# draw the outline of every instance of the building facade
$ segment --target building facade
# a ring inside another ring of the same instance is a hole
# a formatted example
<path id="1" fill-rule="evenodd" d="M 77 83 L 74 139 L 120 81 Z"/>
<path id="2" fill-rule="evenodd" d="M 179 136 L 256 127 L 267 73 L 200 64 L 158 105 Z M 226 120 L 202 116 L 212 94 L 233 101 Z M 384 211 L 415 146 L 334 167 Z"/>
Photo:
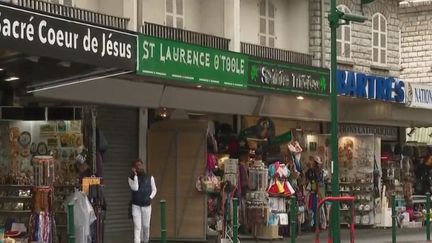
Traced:
<path id="1" fill-rule="evenodd" d="M 390 76 L 399 77 L 400 73 L 400 61 L 401 21 L 398 15 L 399 5 L 399 1 L 395 0 L 388 1 L 382 0 L 378 0 L 370 4 L 361 6 L 360 1 L 354 0 L 343 0 L 337 2 L 339 10 L 352 14 L 363 15 L 369 19 L 364 23 L 351 23 L 347 25 L 342 25 L 338 30 L 337 43 L 338 49 L 338 62 L 339 68 L 377 74 L 384 76 Z M 313 0 L 310 3 L 310 51 L 314 59 L 313 64 L 321 66 L 330 67 L 330 30 L 327 17 L 330 10 L 329 1 Z"/>
<path id="2" fill-rule="evenodd" d="M 431 71 L 432 73 L 432 48 L 432 27 L 431 23 L 432 19 L 432 1 L 418 1 L 420 2 L 403 1 L 400 5 L 399 13 L 402 26 L 401 43 L 401 78 L 402 78 L 410 82 L 428 84 L 428 85 L 432 84 Z"/>

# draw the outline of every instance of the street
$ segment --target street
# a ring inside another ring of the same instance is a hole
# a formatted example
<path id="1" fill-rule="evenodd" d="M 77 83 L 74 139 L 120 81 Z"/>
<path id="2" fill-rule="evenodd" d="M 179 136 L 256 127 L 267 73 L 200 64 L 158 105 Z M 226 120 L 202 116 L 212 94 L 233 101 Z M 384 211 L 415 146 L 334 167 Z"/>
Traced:
<path id="1" fill-rule="evenodd" d="M 357 229 L 356 232 L 356 236 L 355 243 L 367 243 L 371 242 L 378 243 L 391 243 L 391 229 Z M 398 229 L 397 234 L 397 243 L 418 243 L 427 242 L 426 239 L 425 228 L 420 229 Z M 315 238 L 315 234 L 311 233 L 304 233 L 298 237 L 296 243 L 309 243 L 314 242 Z M 349 231 L 345 229 L 341 229 L 341 242 L 349 242 Z M 320 242 L 327 243 L 327 232 L 320 234 Z M 270 242 L 290 242 L 290 238 L 287 238 L 283 240 L 265 241 L 257 241 L 263 243 Z M 241 240 L 242 243 L 251 243 L 256 241 L 252 240 Z"/>

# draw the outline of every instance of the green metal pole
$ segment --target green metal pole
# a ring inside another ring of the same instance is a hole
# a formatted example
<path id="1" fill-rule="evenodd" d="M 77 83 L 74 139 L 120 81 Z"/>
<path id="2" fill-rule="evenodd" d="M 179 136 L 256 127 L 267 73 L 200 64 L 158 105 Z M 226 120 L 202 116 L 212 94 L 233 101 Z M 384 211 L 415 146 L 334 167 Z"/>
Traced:
<path id="1" fill-rule="evenodd" d="M 392 243 L 396 243 L 396 212 L 396 196 L 394 195 L 392 195 Z"/>
<path id="2" fill-rule="evenodd" d="M 291 196 L 290 209 L 290 216 L 291 226 L 290 231 L 291 243 L 296 243 L 297 233 L 297 199 L 294 195 L 292 198 Z"/>
<path id="3" fill-rule="evenodd" d="M 235 198 L 233 200 L 233 243 L 238 243 L 238 227 L 239 229 L 238 220 L 238 200 L 239 199 Z"/>
<path id="4" fill-rule="evenodd" d="M 338 114 L 337 91 L 336 79 L 337 71 L 337 28 L 339 27 L 339 23 L 340 17 L 337 12 L 336 0 L 331 0 L 330 13 L 329 19 L 331 31 L 331 140 L 332 172 L 332 196 L 340 196 L 339 177 L 338 145 Z M 334 201 L 332 204 L 331 225 L 333 240 L 334 243 L 340 243 L 340 208 L 339 202 Z"/>
<path id="5" fill-rule="evenodd" d="M 75 243 L 75 234 L 74 215 L 74 205 L 73 203 L 69 203 L 68 205 L 67 214 L 67 227 L 68 239 L 68 243 Z"/>
<path id="6" fill-rule="evenodd" d="M 160 200 L 160 211 L 161 219 L 160 217 L 161 231 L 161 243 L 167 243 L 167 237 L 166 220 L 166 201 L 164 200 Z"/>
<path id="7" fill-rule="evenodd" d="M 427 241 L 430 241 L 430 220 L 431 216 L 430 211 L 430 199 L 431 195 L 428 191 L 428 193 L 426 193 L 426 235 Z"/>

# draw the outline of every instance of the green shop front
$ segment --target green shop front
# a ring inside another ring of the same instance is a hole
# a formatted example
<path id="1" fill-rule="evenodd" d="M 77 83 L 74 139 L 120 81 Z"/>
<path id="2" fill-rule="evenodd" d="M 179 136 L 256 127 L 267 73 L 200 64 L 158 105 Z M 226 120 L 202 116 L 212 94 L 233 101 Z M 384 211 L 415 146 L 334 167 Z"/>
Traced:
<path id="1" fill-rule="evenodd" d="M 150 113 L 147 146 L 147 166 L 150 173 L 155 176 L 158 192 L 153 208 L 153 213 L 158 215 L 160 208 L 157 202 L 162 199 L 167 200 L 167 226 L 169 239 L 186 240 L 202 240 L 216 232 L 222 236 L 226 226 L 223 215 L 215 211 L 227 211 L 220 201 L 226 194 L 219 192 L 223 188 L 200 189 L 198 177 L 208 177 L 208 154 L 216 154 L 217 166 L 222 170 L 221 181 L 229 181 L 233 184 L 237 184 L 239 175 L 230 169 L 235 160 L 229 148 L 242 131 L 254 131 L 249 135 L 252 139 L 259 136 L 253 128 L 265 121 L 271 122 L 275 138 L 281 143 L 277 145 L 277 155 L 284 155 L 292 136 L 304 144 L 305 158 L 309 155 L 306 139 L 309 135 L 322 133 L 321 121 L 328 121 L 329 107 L 327 100 L 329 93 L 329 70 L 315 67 L 296 65 L 265 60 L 237 53 L 141 35 L 138 39 L 138 54 L 137 79 L 148 85 L 159 85 L 162 89 L 161 94 L 152 94 L 142 90 L 145 96 L 158 96 L 158 103 L 150 106 Z M 276 239 L 285 235 L 273 232 L 275 227 L 259 226 L 252 234 L 258 237 Z M 152 238 L 160 238 L 160 218 L 156 215 L 152 220 Z M 210 141 L 213 137 L 216 142 L 216 152 Z M 281 209 L 283 214 L 287 214 L 287 209 Z"/>

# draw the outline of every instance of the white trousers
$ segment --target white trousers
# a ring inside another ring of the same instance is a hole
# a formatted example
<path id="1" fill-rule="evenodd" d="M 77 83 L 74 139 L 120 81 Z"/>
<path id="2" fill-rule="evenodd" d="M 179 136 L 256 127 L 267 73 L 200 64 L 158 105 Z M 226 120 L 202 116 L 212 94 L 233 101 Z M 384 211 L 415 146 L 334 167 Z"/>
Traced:
<path id="1" fill-rule="evenodd" d="M 149 242 L 150 225 L 151 215 L 151 206 L 142 207 L 134 205 L 132 205 L 132 213 L 134 225 L 134 243 L 136 243 L 145 242 L 145 243 Z"/>

